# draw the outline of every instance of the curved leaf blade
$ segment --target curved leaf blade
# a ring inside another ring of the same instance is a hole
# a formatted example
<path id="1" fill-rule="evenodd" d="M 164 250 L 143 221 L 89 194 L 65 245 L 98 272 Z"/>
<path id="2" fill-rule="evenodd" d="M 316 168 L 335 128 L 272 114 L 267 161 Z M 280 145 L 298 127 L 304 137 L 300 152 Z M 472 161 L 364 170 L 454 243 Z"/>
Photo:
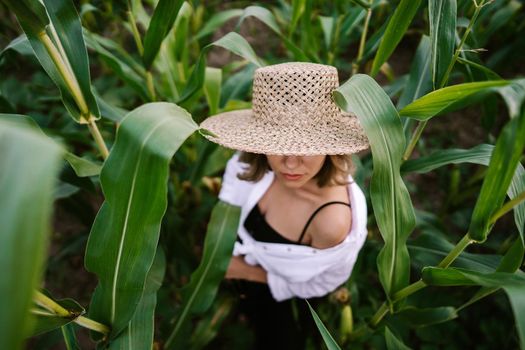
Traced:
<path id="1" fill-rule="evenodd" d="M 340 348 L 337 343 L 323 323 L 315 311 L 307 300 L 304 301 L 308 304 L 309 309 L 311 313 L 315 323 L 318 328 L 321 335 L 327 348 L 330 350 L 340 350 Z"/>
<path id="2" fill-rule="evenodd" d="M 396 313 L 395 317 L 400 319 L 406 324 L 416 327 L 423 327 L 441 323 L 447 322 L 454 319 L 458 317 L 458 315 L 455 308 L 450 306 L 442 306 L 444 307 L 426 308 L 421 309 L 413 307 L 407 307 Z"/>
<path id="3" fill-rule="evenodd" d="M 423 35 L 418 46 L 415 57 L 410 69 L 409 75 L 409 79 L 403 91 L 396 106 L 398 110 L 403 108 L 408 104 L 419 98 L 423 95 L 431 91 L 432 87 L 430 69 L 431 56 L 430 51 L 430 40 L 428 36 Z"/>
<path id="4" fill-rule="evenodd" d="M 508 296 L 510 301 L 516 322 L 517 332 L 520 338 L 521 348 L 525 348 L 525 275 L 523 272 L 519 273 L 510 273 L 498 272 L 487 274 L 467 270 L 450 268 L 446 269 L 434 268 L 424 268 L 422 275 L 423 279 L 427 284 L 441 286 L 480 285 L 486 287 L 502 287 Z"/>
<path id="5" fill-rule="evenodd" d="M 194 38 L 196 40 L 213 33 L 214 32 L 232 18 L 239 17 L 243 14 L 243 10 L 239 9 L 232 9 L 230 10 L 226 10 L 215 14 L 207 21 Z"/>
<path id="6" fill-rule="evenodd" d="M 144 46 L 143 61 L 145 68 L 149 70 L 160 49 L 162 42 L 172 28 L 178 13 L 183 3 L 183 0 L 159 0 L 156 6 L 144 39 Z"/>
<path id="7" fill-rule="evenodd" d="M 371 70 L 370 75 L 373 76 L 377 75 L 382 65 L 386 62 L 397 46 L 408 28 L 419 7 L 421 0 L 401 0 L 389 22 L 379 45 L 379 47 L 374 59 Z"/>
<path id="8" fill-rule="evenodd" d="M 0 220 L 2 228 L 0 235 L 0 265 L 2 272 L 0 283 L 0 349 L 21 349 L 23 339 L 30 333 L 32 321 L 29 312 L 34 289 L 39 285 L 50 226 L 50 219 L 53 201 L 53 190 L 60 165 L 60 159 L 62 151 L 58 145 L 42 134 L 0 120 L 0 194 Z"/>
<path id="9" fill-rule="evenodd" d="M 452 61 L 454 54 L 456 28 L 457 6 L 456 0 L 429 0 L 428 5 L 430 28 L 431 51 L 432 61 L 431 70 L 434 89 L 444 86 L 446 82 L 444 81 L 447 70 Z"/>
<path id="10" fill-rule="evenodd" d="M 525 145 L 525 110 L 519 118 L 511 119 L 503 129 L 498 137 L 496 145 L 493 151 L 485 178 L 473 212 L 469 229 L 469 236 L 476 241 L 484 241 L 490 230 L 492 224 L 491 219 L 493 215 L 502 205 L 517 167 L 520 161 Z"/>
<path id="11" fill-rule="evenodd" d="M 494 88 L 506 86 L 510 82 L 503 80 L 490 81 L 467 83 L 450 86 L 431 92 L 408 105 L 398 112 L 402 116 L 424 121 L 433 117 L 458 108 L 458 105 L 462 107 L 472 102 L 475 97 L 479 98 L 481 94 L 493 92 Z"/>
<path id="12" fill-rule="evenodd" d="M 152 349 L 154 338 L 154 313 L 157 302 L 157 290 L 161 287 L 165 272 L 166 266 L 166 258 L 163 250 L 159 247 L 157 250 L 153 264 L 148 274 L 143 295 L 137 307 L 136 311 L 127 327 L 115 340 L 110 343 L 109 349 L 129 350 L 138 349 Z"/>
<path id="13" fill-rule="evenodd" d="M 415 217 L 409 193 L 400 175 L 401 161 L 405 145 L 405 140 L 400 120 L 395 108 L 386 94 L 373 79 L 365 75 L 355 75 L 334 92 L 335 100 L 343 110 L 352 111 L 356 114 L 370 142 L 373 159 L 373 172 L 370 183 L 371 201 L 381 234 L 385 242 L 377 260 L 380 280 L 387 295 L 391 296 L 406 285 L 409 280 L 409 258 L 406 242 L 415 225 Z"/>
<path id="14" fill-rule="evenodd" d="M 240 215 L 240 207 L 234 206 L 224 202 L 219 201 L 213 209 L 204 244 L 204 250 L 202 259 L 198 267 L 192 274 L 189 284 L 184 287 L 182 291 L 183 299 L 183 305 L 174 328 L 166 342 L 165 349 L 169 349 L 182 341 L 181 337 L 186 336 L 181 332 L 191 315 L 205 312 L 211 305 L 216 295 L 219 284 L 222 280 L 227 270 L 236 238 Z"/>
<path id="15" fill-rule="evenodd" d="M 99 282 L 92 299 L 90 310 L 91 317 L 112 326 L 111 339 L 119 334 L 128 324 L 133 315 L 142 295 L 147 274 L 152 264 L 159 236 L 161 220 L 167 205 L 167 185 L 169 162 L 175 152 L 189 135 L 199 128 L 185 110 L 173 104 L 160 102 L 146 104 L 129 113 L 124 119 L 119 129 L 115 144 L 101 171 L 100 180 L 106 200 L 97 215 L 88 240 L 85 261 L 86 268 L 98 276 Z"/>
<path id="16" fill-rule="evenodd" d="M 240 35 L 234 32 L 230 32 L 216 41 L 204 47 L 195 66 L 180 98 L 178 103 L 182 103 L 188 99 L 203 86 L 205 80 L 206 58 L 207 52 L 214 46 L 222 47 L 246 59 L 257 66 L 260 67 L 265 65 L 263 61 L 259 59 L 249 43 Z"/>
<path id="17" fill-rule="evenodd" d="M 412 159 L 405 162 L 400 169 L 404 172 L 413 172 L 424 173 L 448 164 L 475 163 L 473 164 L 489 165 L 490 159 L 494 150 L 494 145 L 482 144 L 470 149 L 450 149 L 436 152 L 427 157 L 421 157 L 417 159 Z M 525 191 L 525 169 L 522 164 L 518 164 L 507 192 L 510 199 L 514 198 Z M 521 237 L 524 237 L 525 213 L 525 202 L 514 207 L 514 216 L 516 225 Z"/>
<path id="18" fill-rule="evenodd" d="M 386 346 L 388 350 L 410 350 L 410 348 L 408 347 L 392 333 L 388 327 L 385 327 L 385 338 Z"/>
<path id="19" fill-rule="evenodd" d="M 96 119 L 100 119 L 100 113 L 97 102 L 91 88 L 91 81 L 87 51 L 83 36 L 81 21 L 72 0 L 43 0 L 55 33 L 60 43 L 59 49 L 63 51 L 64 57 L 78 83 L 82 94 L 87 104 L 90 113 Z"/>

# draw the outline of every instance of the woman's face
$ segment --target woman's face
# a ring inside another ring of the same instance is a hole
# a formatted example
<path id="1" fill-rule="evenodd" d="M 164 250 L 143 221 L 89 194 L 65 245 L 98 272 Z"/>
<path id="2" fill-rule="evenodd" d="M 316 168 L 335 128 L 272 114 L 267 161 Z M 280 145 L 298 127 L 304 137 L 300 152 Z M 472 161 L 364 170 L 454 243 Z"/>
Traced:
<path id="1" fill-rule="evenodd" d="M 324 164 L 326 157 L 325 155 L 307 156 L 285 156 L 267 155 L 268 164 L 275 174 L 278 180 L 283 183 L 286 187 L 295 188 L 299 188 L 312 181 Z"/>

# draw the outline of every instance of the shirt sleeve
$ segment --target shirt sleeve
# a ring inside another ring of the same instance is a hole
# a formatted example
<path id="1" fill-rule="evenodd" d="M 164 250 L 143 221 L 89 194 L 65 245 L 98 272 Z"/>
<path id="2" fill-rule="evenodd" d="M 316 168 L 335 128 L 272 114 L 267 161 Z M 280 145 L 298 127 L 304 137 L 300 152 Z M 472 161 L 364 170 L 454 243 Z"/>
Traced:
<path id="1" fill-rule="evenodd" d="M 273 297 L 276 301 L 280 301 L 295 297 L 304 298 L 321 297 L 331 292 L 344 283 L 350 276 L 355 260 L 335 265 L 326 271 L 304 282 L 290 282 L 278 274 L 268 272 L 267 277 L 268 284 Z"/>
<path id="2" fill-rule="evenodd" d="M 245 181 L 238 179 L 237 175 L 245 170 L 244 166 L 239 160 L 239 153 L 236 153 L 227 163 L 225 171 L 222 182 L 221 189 L 219 195 L 219 199 L 229 204 L 238 206 L 242 206 L 244 201 L 245 195 L 242 190 L 245 185 Z"/>

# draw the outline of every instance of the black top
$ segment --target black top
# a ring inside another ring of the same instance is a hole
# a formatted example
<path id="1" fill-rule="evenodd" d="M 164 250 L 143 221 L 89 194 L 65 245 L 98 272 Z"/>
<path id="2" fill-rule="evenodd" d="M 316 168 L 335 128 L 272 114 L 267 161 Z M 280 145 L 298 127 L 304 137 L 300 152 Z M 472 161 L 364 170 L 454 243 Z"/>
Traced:
<path id="1" fill-rule="evenodd" d="M 328 202 L 322 205 L 313 212 L 306 223 L 298 240 L 294 241 L 287 239 L 269 225 L 260 211 L 258 205 L 255 205 L 245 220 L 244 226 L 254 239 L 261 242 L 291 244 L 300 244 L 305 234 L 308 227 L 315 216 L 320 210 L 329 205 L 336 204 L 342 204 L 351 207 L 348 203 L 337 201 L 331 201 L 333 202 Z"/>

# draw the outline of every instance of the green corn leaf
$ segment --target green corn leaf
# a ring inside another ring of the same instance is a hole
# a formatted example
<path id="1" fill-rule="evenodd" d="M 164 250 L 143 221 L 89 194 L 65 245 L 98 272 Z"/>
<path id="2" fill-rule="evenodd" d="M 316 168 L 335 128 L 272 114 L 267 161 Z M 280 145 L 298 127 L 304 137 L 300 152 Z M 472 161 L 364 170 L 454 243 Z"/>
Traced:
<path id="1" fill-rule="evenodd" d="M 357 5 L 362 7 L 363 9 L 367 9 L 371 7 L 371 3 L 364 0 L 349 0 L 353 3 Z"/>
<path id="2" fill-rule="evenodd" d="M 512 81 L 510 85 L 500 88 L 497 90 L 506 103 L 509 112 L 510 118 L 518 117 L 522 106 L 525 101 L 525 79 L 517 79 Z"/>
<path id="3" fill-rule="evenodd" d="M 503 129 L 498 137 L 479 196 L 473 212 L 469 229 L 469 236 L 476 241 L 484 241 L 491 228 L 491 218 L 502 205 L 522 155 L 525 144 L 525 110 L 519 118 L 511 119 Z M 522 231 L 521 233 L 522 240 L 524 239 Z"/>
<path id="4" fill-rule="evenodd" d="M 457 5 L 456 0 L 429 0 L 428 5 L 430 28 L 431 51 L 432 61 L 431 68 L 433 85 L 435 89 L 443 87 L 448 79 L 447 70 L 452 61 L 454 55 L 457 11 Z"/>
<path id="5" fill-rule="evenodd" d="M 61 327 L 62 335 L 64 339 L 64 343 L 66 347 L 67 350 L 80 350 L 80 347 L 78 343 L 75 331 L 74 325 L 72 324 L 68 324 Z"/>
<path id="6" fill-rule="evenodd" d="M 189 284 L 184 287 L 182 291 L 183 299 L 183 304 L 174 328 L 166 342 L 165 348 L 170 349 L 179 344 L 187 340 L 185 333 L 181 331 L 189 320 L 190 316 L 205 312 L 211 305 L 216 295 L 219 284 L 223 279 L 229 264 L 234 243 L 237 236 L 237 230 L 239 223 L 240 211 L 239 207 L 230 205 L 220 200 L 213 209 L 204 244 L 204 250 L 202 259 L 198 267 L 192 274 Z"/>
<path id="7" fill-rule="evenodd" d="M 489 80 L 503 80 L 503 78 L 495 72 L 481 64 L 472 61 L 464 58 L 458 57 L 458 62 L 467 66 L 470 68 L 473 68 L 480 72 L 484 74 L 485 77 Z"/>
<path id="8" fill-rule="evenodd" d="M 431 234 L 427 233 L 423 233 L 416 239 L 408 242 L 407 244 L 413 263 L 420 269 L 425 266 L 435 266 L 447 256 L 454 247 L 446 238 L 435 233 Z M 481 254 L 475 254 L 462 252 L 457 259 L 453 262 L 453 266 L 485 272 L 494 272 L 500 262 L 499 256 L 495 255 Z"/>
<path id="9" fill-rule="evenodd" d="M 32 46 L 36 56 L 45 70 L 59 88 L 65 106 L 71 115 L 77 122 L 84 123 L 89 119 L 98 119 L 100 115 L 96 101 L 91 91 L 89 67 L 87 53 L 82 34 L 81 26 L 78 14 L 71 0 L 51 1 L 51 0 L 44 1 L 49 18 L 37 25 L 27 22 L 26 14 L 20 13 L 18 7 L 13 9 Z M 33 9 L 42 7 L 38 0 L 27 0 L 20 3 L 26 4 Z M 73 92 L 64 79 L 64 74 L 69 76 L 74 85 L 78 86 L 79 91 Z M 54 61 L 48 50 L 51 46 L 58 57 L 62 57 L 60 63 Z M 84 106 L 79 105 L 79 99 L 83 100 Z M 48 43 L 47 50 L 44 42 L 47 37 Z M 75 101 L 74 95 L 79 96 Z M 41 13 L 38 17 L 42 17 Z"/>
<path id="10" fill-rule="evenodd" d="M 386 346 L 388 350 L 410 350 L 410 348 L 408 347 L 392 333 L 388 327 L 385 327 L 385 338 Z"/>
<path id="11" fill-rule="evenodd" d="M 31 336 L 33 336 L 49 332 L 53 330 L 64 326 L 69 324 L 74 321 L 77 317 L 82 315 L 85 313 L 85 309 L 79 304 L 75 301 L 71 299 L 66 299 L 58 300 L 51 298 L 46 292 L 46 294 L 58 304 L 64 308 L 69 311 L 70 315 L 63 317 L 56 315 L 37 315 L 35 318 L 35 322 L 33 327 L 31 331 Z"/>
<path id="12" fill-rule="evenodd" d="M 205 74 L 205 80 L 203 88 L 209 108 L 209 115 L 214 115 L 218 113 L 221 92 L 222 74 L 222 70 L 217 68 L 206 67 Z"/>
<path id="13" fill-rule="evenodd" d="M 521 348 L 525 348 L 525 273 L 510 273 L 498 272 L 487 274 L 467 270 L 451 268 L 443 269 L 430 267 L 424 269 L 422 273 L 423 280 L 429 285 L 444 286 L 448 286 L 479 285 L 487 287 L 499 287 L 503 288 L 509 298 L 516 322 L 517 332 L 520 339 Z"/>
<path id="14" fill-rule="evenodd" d="M 373 172 L 370 183 L 371 201 L 379 228 L 385 244 L 378 257 L 378 267 L 380 280 L 386 293 L 389 297 L 409 283 L 409 258 L 406 242 L 415 225 L 415 217 L 410 197 L 405 185 L 400 175 L 401 158 L 404 151 L 405 142 L 400 119 L 394 106 L 386 94 L 373 79 L 365 75 L 355 75 L 334 92 L 334 99 L 344 111 L 353 111 L 357 116 L 369 140 L 373 158 Z"/>
<path id="15" fill-rule="evenodd" d="M 39 1 L 29 0 L 2 0 L 9 8 L 13 12 L 17 15 L 18 20 L 24 29 L 33 33 L 36 34 L 46 29 L 44 28 L 50 23 L 45 10 L 45 9 Z"/>
<path id="16" fill-rule="evenodd" d="M 500 265 L 497 267 L 496 272 L 508 272 L 512 273 L 516 271 L 521 267 L 524 257 L 525 251 L 525 247 L 520 237 L 518 237 L 511 246 L 501 260 Z M 470 300 L 461 306 L 461 310 L 462 309 L 491 294 L 495 292 L 501 288 L 497 287 L 483 287 L 475 293 Z"/>
<path id="17" fill-rule="evenodd" d="M 99 175 L 102 167 L 102 165 L 80 157 L 68 152 L 64 155 L 64 159 L 68 161 L 78 177 L 83 177 L 94 176 Z"/>
<path id="18" fill-rule="evenodd" d="M 99 106 L 102 117 L 112 121 L 116 123 L 120 123 L 124 117 L 129 111 L 116 106 L 112 105 L 107 102 L 94 90 L 95 97 Z"/>
<path id="19" fill-rule="evenodd" d="M 217 301 L 213 303 L 211 312 L 206 313 L 196 326 L 191 335 L 190 346 L 189 348 L 197 350 L 203 349 L 223 330 L 222 325 L 226 319 L 227 319 L 235 305 L 234 299 L 230 296 L 220 297 Z"/>
<path id="20" fill-rule="evenodd" d="M 25 34 L 22 34 L 16 38 L 11 41 L 5 48 L 0 51 L 0 58 L 1 58 L 10 50 L 11 50 L 15 51 L 24 56 L 33 56 L 34 52 Z"/>
<path id="21" fill-rule="evenodd" d="M 133 317 L 125 330 L 113 341 L 109 344 L 109 349 L 127 350 L 138 349 L 152 349 L 154 338 L 154 313 L 157 302 L 157 290 L 161 287 L 165 272 L 166 262 L 164 251 L 159 246 L 153 264 L 147 276 L 144 292 Z"/>
<path id="22" fill-rule="evenodd" d="M 30 333 L 32 320 L 29 313 L 33 292 L 40 282 L 50 226 L 50 219 L 53 201 L 53 191 L 60 164 L 60 158 L 62 151 L 58 145 L 42 134 L 0 120 L 0 192 L 0 220 L 1 224 L 0 245 L 0 265 L 2 272 L 0 283 L 0 349 L 21 349 L 23 339 Z"/>
<path id="23" fill-rule="evenodd" d="M 477 101 L 487 93 L 498 91 L 494 88 L 506 86 L 510 82 L 503 80 L 497 80 L 495 81 L 490 81 L 467 83 L 450 86 L 431 92 L 427 94 L 401 109 L 399 113 L 402 116 L 424 121 L 441 114 L 455 110 Z"/>
<path id="24" fill-rule="evenodd" d="M 111 69 L 117 76 L 125 82 L 138 93 L 143 101 L 149 101 L 149 94 L 145 83 L 145 72 L 142 67 L 138 68 L 136 62 L 133 63 L 133 59 L 119 47 L 117 43 L 99 36 L 86 30 L 84 32 L 84 37 L 89 48 L 95 51 L 100 57 Z M 106 106 L 101 104 L 101 108 Z"/>
<path id="25" fill-rule="evenodd" d="M 411 172 L 426 173 L 444 165 L 451 164 L 471 163 L 485 165 L 489 165 L 490 159 L 494 149 L 494 145 L 482 144 L 468 150 L 460 149 L 450 149 L 436 152 L 427 157 L 423 157 L 406 161 L 402 166 L 401 170 L 406 173 Z M 513 199 L 525 190 L 525 169 L 522 164 L 518 164 L 507 192 L 508 198 Z M 514 208 L 514 214 L 516 226 L 522 237 L 524 236 L 525 214 L 525 203 L 521 203 Z"/>
<path id="26" fill-rule="evenodd" d="M 307 300 L 304 301 L 308 304 L 309 309 L 311 313 L 315 323 L 318 328 L 319 331 L 328 350 L 340 350 L 339 346 L 315 311 Z"/>
<path id="27" fill-rule="evenodd" d="M 401 40 L 409 26 L 419 7 L 421 0 L 401 0 L 389 22 L 383 35 L 377 52 L 373 62 L 370 74 L 372 76 L 377 75 L 382 65 L 386 62 Z"/>
<path id="28" fill-rule="evenodd" d="M 207 52 L 214 46 L 218 46 L 226 49 L 246 59 L 257 66 L 260 67 L 265 65 L 265 63 L 259 59 L 247 41 L 240 35 L 234 32 L 230 32 L 221 38 L 203 48 L 186 86 L 178 102 L 181 103 L 187 100 L 203 86 L 205 80 L 206 56 Z"/>
<path id="29" fill-rule="evenodd" d="M 99 174 L 101 169 L 101 165 L 99 164 L 83 158 L 81 158 L 69 152 L 63 152 L 63 157 L 69 164 L 75 172 L 78 177 L 94 176 Z M 4 114 L 0 113 L 0 121 L 28 128 L 45 135 L 36 122 L 30 117 L 25 115 L 11 114 Z"/>
<path id="30" fill-rule="evenodd" d="M 85 261 L 86 268 L 98 276 L 99 282 L 92 299 L 89 311 L 92 318 L 112 327 L 110 338 L 117 336 L 129 323 L 141 298 L 148 272 L 152 264 L 158 240 L 161 221 L 167 206 L 167 180 L 170 159 L 186 138 L 199 128 L 184 109 L 169 103 L 149 103 L 134 110 L 125 117 L 119 128 L 115 144 L 101 171 L 100 181 L 106 200 L 99 211 L 92 227 L 87 246 Z"/>
<path id="31" fill-rule="evenodd" d="M 300 19 L 304 12 L 306 3 L 306 0 L 292 0 L 292 17 L 290 22 L 289 31 L 289 36 L 291 36 L 294 32 Z"/>
<path id="32" fill-rule="evenodd" d="M 219 28 L 232 18 L 239 17 L 243 14 L 244 11 L 240 9 L 230 9 L 232 10 L 227 10 L 219 12 L 215 14 L 207 21 L 194 38 L 195 41 L 203 37 L 211 34 L 215 32 Z"/>
<path id="33" fill-rule="evenodd" d="M 305 60 L 309 59 L 312 60 L 311 57 L 308 57 L 303 50 L 284 35 L 280 29 L 273 13 L 269 10 L 263 7 L 259 6 L 249 6 L 244 10 L 243 14 L 240 18 L 238 24 L 239 27 L 245 19 L 249 17 L 253 17 L 256 18 L 265 24 L 276 34 L 277 34 L 287 48 L 289 50 L 293 53 L 296 60 Z"/>
<path id="34" fill-rule="evenodd" d="M 183 3 L 183 0 L 159 0 L 156 6 L 144 39 L 144 48 L 143 59 L 144 67 L 149 70 L 160 49 L 162 42 L 172 28 L 178 13 Z"/>
<path id="35" fill-rule="evenodd" d="M 430 50 L 430 40 L 428 36 L 423 35 L 418 46 L 414 60 L 412 63 L 409 74 L 409 79 L 397 104 L 397 110 L 401 109 L 410 103 L 431 91 L 432 87 L 430 68 L 431 57 Z"/>
<path id="36" fill-rule="evenodd" d="M 454 307 L 447 306 L 431 308 L 422 308 L 422 309 L 411 306 L 404 308 L 395 314 L 395 319 L 400 321 L 413 327 L 423 327 L 436 324 L 447 322 L 458 317 L 456 310 Z"/>

